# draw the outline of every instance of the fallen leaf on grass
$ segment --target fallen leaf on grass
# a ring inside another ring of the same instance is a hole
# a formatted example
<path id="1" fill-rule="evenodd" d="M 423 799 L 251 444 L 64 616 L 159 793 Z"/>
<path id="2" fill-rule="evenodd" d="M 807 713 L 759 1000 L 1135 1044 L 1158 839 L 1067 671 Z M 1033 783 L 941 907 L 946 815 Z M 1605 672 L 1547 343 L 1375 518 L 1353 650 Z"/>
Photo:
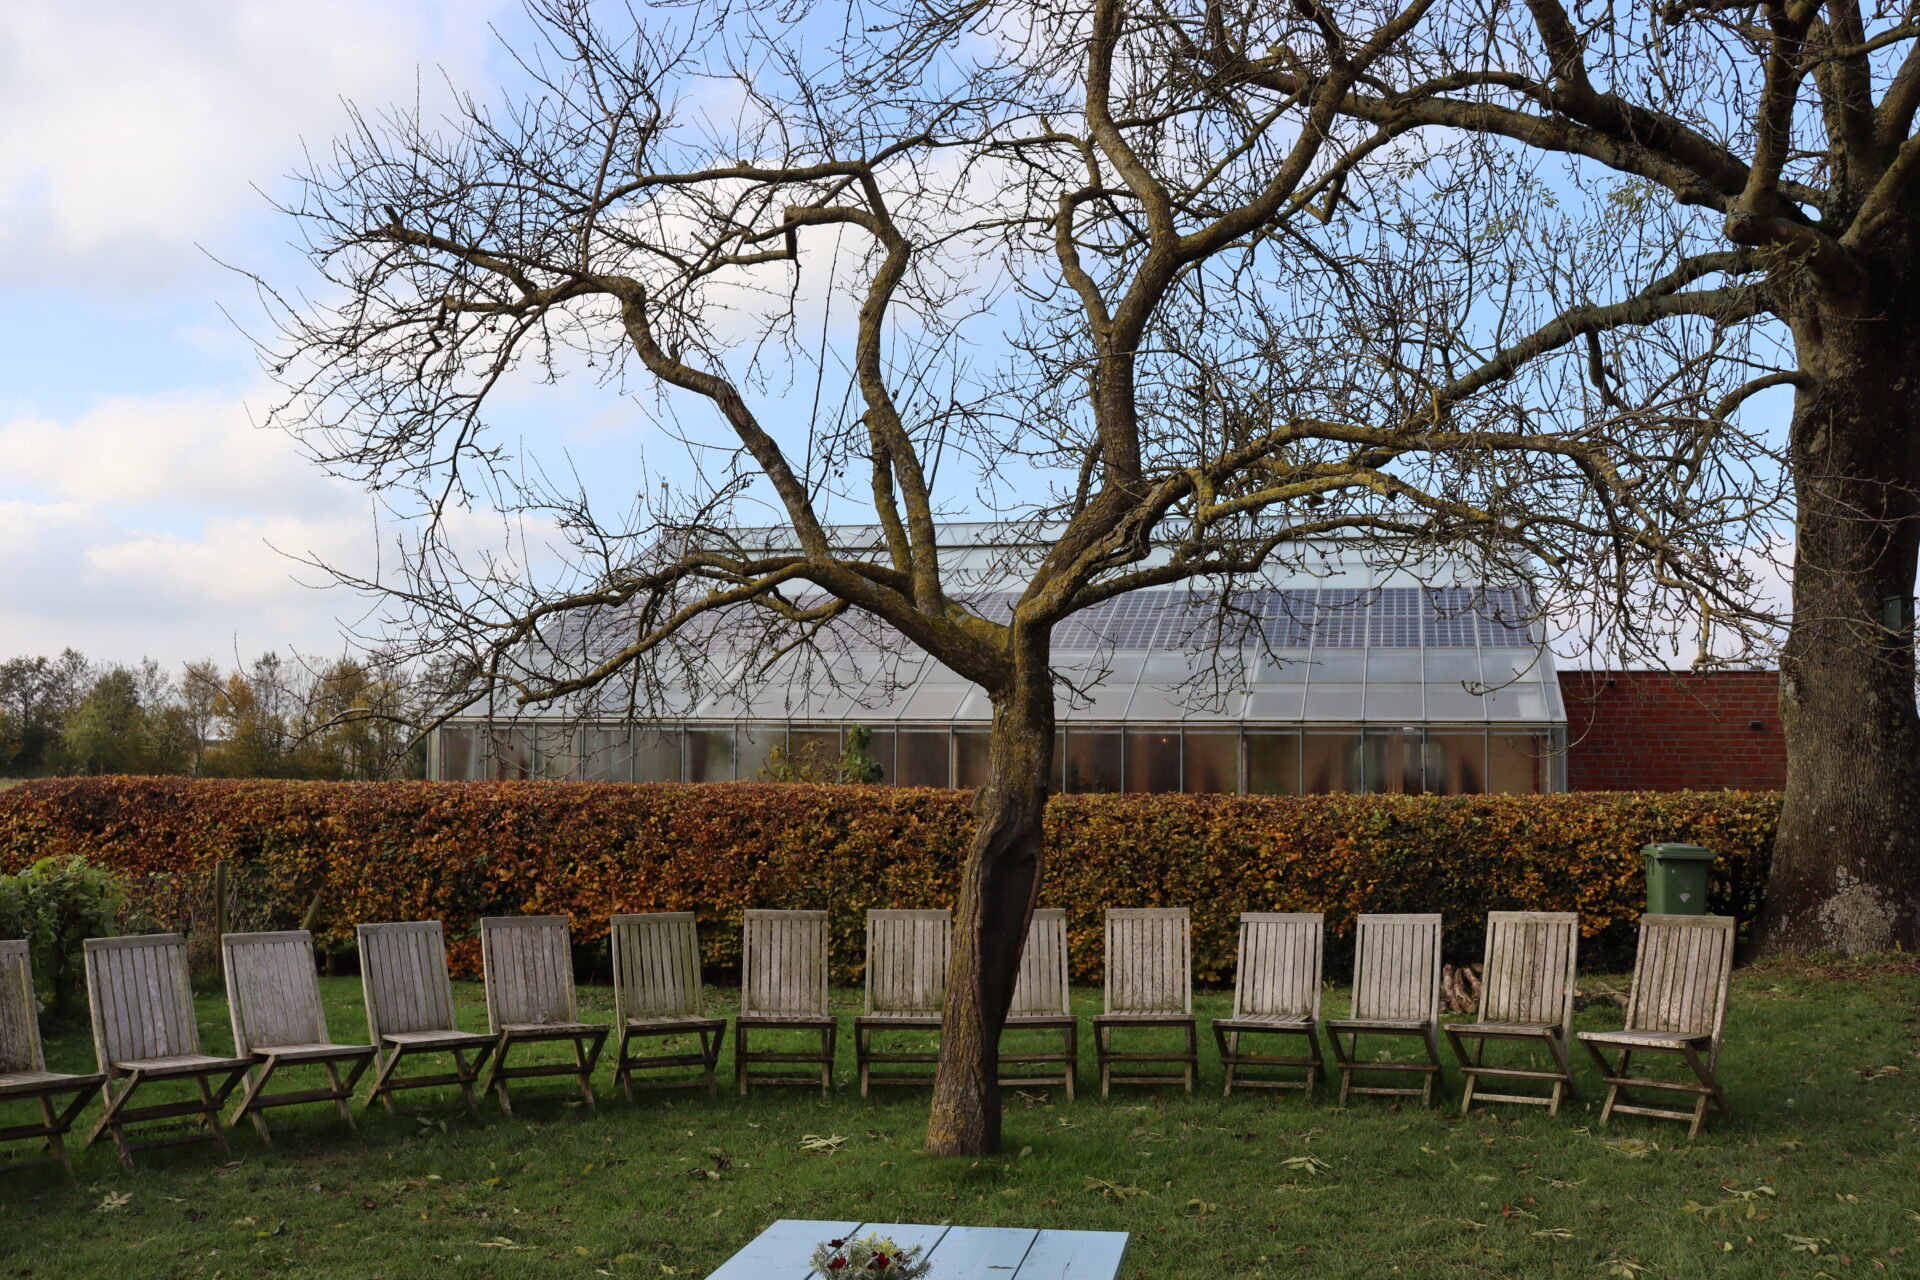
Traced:
<path id="1" fill-rule="evenodd" d="M 1283 1159 L 1281 1163 L 1283 1167 L 1314 1176 L 1330 1173 L 1333 1166 L 1313 1154 L 1304 1154 Z"/>
<path id="2" fill-rule="evenodd" d="M 808 1133 L 803 1135 L 799 1143 L 800 1151 L 831 1154 L 838 1151 L 848 1139 L 841 1135 L 820 1135 Z"/>
<path id="3" fill-rule="evenodd" d="M 496 1237 L 488 1241 L 473 1242 L 477 1247 L 495 1249 L 506 1251 L 531 1251 L 531 1246 L 521 1245 L 506 1237 Z"/>
<path id="4" fill-rule="evenodd" d="M 1564 1228 L 1545 1228 L 1532 1231 L 1531 1235 L 1538 1238 L 1558 1240 L 1570 1240 L 1574 1238 L 1574 1233 Z"/>
<path id="5" fill-rule="evenodd" d="M 95 1212 L 104 1212 L 116 1210 L 123 1208 L 130 1203 L 132 1196 L 130 1192 L 108 1192 L 99 1204 L 95 1206 Z"/>
<path id="6" fill-rule="evenodd" d="M 1116 1184 L 1107 1180 L 1089 1176 L 1083 1178 L 1083 1190 L 1096 1192 L 1106 1198 L 1122 1201 L 1139 1197 L 1151 1197 L 1152 1193 L 1140 1187 Z"/>

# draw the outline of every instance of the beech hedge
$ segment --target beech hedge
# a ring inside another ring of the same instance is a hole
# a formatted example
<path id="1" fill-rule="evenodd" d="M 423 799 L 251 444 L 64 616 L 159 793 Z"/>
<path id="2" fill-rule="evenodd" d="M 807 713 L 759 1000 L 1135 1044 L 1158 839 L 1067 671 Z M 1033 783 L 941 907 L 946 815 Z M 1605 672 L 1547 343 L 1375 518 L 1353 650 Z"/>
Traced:
<path id="1" fill-rule="evenodd" d="M 604 939 L 611 913 L 691 909 L 699 917 L 705 963 L 722 972 L 737 967 L 741 912 L 750 907 L 824 909 L 832 913 L 835 979 L 859 979 L 867 908 L 951 906 L 971 822 L 971 792 L 873 786 L 737 783 L 632 785 L 535 781 L 370 783 L 115 777 L 41 780 L 0 792 L 0 872 L 75 853 L 126 878 L 147 926 L 204 888 L 217 861 L 229 862 L 245 927 L 292 928 L 310 920 L 324 945 L 350 945 L 356 922 L 438 918 L 446 924 L 456 971 L 478 971 L 477 918 L 494 914 L 565 914 L 585 946 Z M 1583 962 L 1630 962 L 1634 920 L 1645 907 L 1641 846 L 1658 840 L 1694 842 L 1717 851 L 1712 909 L 1750 919 L 1757 909 L 1781 802 L 1778 793 L 1676 792 L 1447 797 L 1399 796 L 1065 795 L 1048 806 L 1048 862 L 1040 905 L 1067 907 L 1076 979 L 1099 981 L 1104 908 L 1185 904 L 1193 910 L 1195 978 L 1206 984 L 1232 981 L 1238 914 L 1245 910 L 1325 911 L 1336 957 L 1359 912 L 1445 912 L 1449 958 L 1476 959 L 1486 912 L 1499 909 L 1578 910 L 1583 920 Z"/>

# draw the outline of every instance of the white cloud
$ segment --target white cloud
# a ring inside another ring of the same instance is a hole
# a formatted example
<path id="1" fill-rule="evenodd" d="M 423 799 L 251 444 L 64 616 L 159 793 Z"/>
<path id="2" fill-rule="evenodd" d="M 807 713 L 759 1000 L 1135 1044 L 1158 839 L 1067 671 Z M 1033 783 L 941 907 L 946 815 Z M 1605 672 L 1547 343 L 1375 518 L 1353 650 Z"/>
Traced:
<path id="1" fill-rule="evenodd" d="M 0 458 L 4 458 L 7 488 L 32 490 L 39 497 L 95 504 L 131 504 L 145 507 L 199 509 L 209 505 L 246 511 L 323 513 L 360 505 L 352 487 L 322 475 L 285 432 L 255 427 L 244 400 L 230 394 L 192 392 L 108 398 L 75 419 L 64 422 L 34 415 L 0 423 Z M 264 404 L 270 392 L 262 387 L 257 398 Z"/>
<path id="2" fill-rule="evenodd" d="M 10 124 L 0 135 L 0 252 L 9 261 L 13 284 L 104 285 L 118 294 L 169 283 L 200 264 L 194 242 L 217 247 L 238 219 L 265 211 L 254 183 L 271 191 L 300 155 L 301 138 L 321 147 L 344 125 L 343 97 L 375 107 L 413 98 L 417 81 L 431 94 L 441 84 L 435 63 L 458 72 L 484 55 L 493 0 L 430 0 L 410 6 L 341 0 L 322 5 L 195 0 L 156 5 L 117 0 L 74 6 L 54 0 L 17 0 L 0 7 L 0 113 Z"/>

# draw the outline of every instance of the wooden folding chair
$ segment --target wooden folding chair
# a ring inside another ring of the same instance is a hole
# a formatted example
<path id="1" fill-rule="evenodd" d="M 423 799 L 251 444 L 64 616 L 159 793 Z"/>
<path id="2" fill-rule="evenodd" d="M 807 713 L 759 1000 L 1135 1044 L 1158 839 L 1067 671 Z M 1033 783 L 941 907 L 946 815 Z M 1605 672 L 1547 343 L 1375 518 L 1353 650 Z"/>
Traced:
<path id="1" fill-rule="evenodd" d="M 616 1023 L 619 1028 L 614 1079 L 632 1102 L 636 1086 L 647 1091 L 705 1086 L 711 1097 L 717 1097 L 716 1066 L 726 1028 L 725 1020 L 701 1015 L 703 993 L 695 914 L 683 913 L 616 914 L 610 919 Z M 632 1054 L 633 1042 L 670 1037 L 670 1043 L 691 1035 L 699 1045 L 698 1053 Z M 698 1066 L 702 1074 L 697 1078 L 643 1079 L 636 1085 L 633 1072 Z"/>
<path id="2" fill-rule="evenodd" d="M 38 1138 L 41 1155 L 0 1164 L 0 1172 L 58 1162 L 71 1178 L 76 1176 L 62 1140 L 81 1110 L 95 1097 L 106 1078 L 103 1073 L 74 1074 L 47 1072 L 38 1024 L 38 1001 L 33 984 L 28 942 L 21 940 L 0 940 L 0 1102 L 29 1101 L 36 1103 L 42 1118 L 37 1122 L 0 1127 L 0 1143 Z M 69 1094 L 63 1107 L 56 1101 Z"/>
<path id="3" fill-rule="evenodd" d="M 938 1052 L 874 1049 L 872 1039 L 875 1032 L 940 1030 L 951 944 L 951 913 L 947 910 L 875 909 L 867 912 L 866 1011 L 855 1019 L 856 1058 L 862 1097 L 868 1096 L 870 1084 L 932 1085 L 932 1074 L 871 1075 L 872 1064 L 932 1064 L 938 1062 Z"/>
<path id="4" fill-rule="evenodd" d="M 1643 914 L 1625 1029 L 1615 1032 L 1579 1032 L 1579 1039 L 1599 1067 L 1609 1087 L 1600 1117 L 1603 1125 L 1616 1113 L 1672 1119 L 1689 1123 L 1688 1138 L 1698 1137 L 1709 1105 L 1727 1115 L 1732 1112 L 1716 1075 L 1735 940 L 1732 917 Z M 1635 1053 L 1678 1056 L 1693 1077 L 1691 1081 L 1629 1075 L 1630 1061 Z M 1654 1107 L 1635 1098 L 1629 1090 L 1685 1093 L 1694 1097 L 1691 1111 Z M 1618 1061 L 1608 1062 L 1605 1050 L 1618 1050 Z"/>
<path id="5" fill-rule="evenodd" d="M 578 1098 L 591 1107 L 597 1105 L 590 1080 L 611 1026 L 579 1021 L 573 969 L 569 922 L 566 916 L 487 917 L 480 920 L 486 997 L 490 1027 L 497 1039 L 486 1088 L 495 1092 L 502 1110 L 511 1113 L 510 1081 L 561 1076 L 575 1078 Z M 572 1045 L 573 1063 L 539 1063 L 510 1067 L 508 1059 L 516 1046 L 564 1041 Z M 547 1092 L 523 1097 L 547 1099 L 571 1097 L 573 1092 Z"/>
<path id="6" fill-rule="evenodd" d="M 1441 1069 L 1438 1042 L 1441 977 L 1442 916 L 1438 914 L 1361 914 L 1357 920 L 1355 970 L 1350 1017 L 1324 1022 L 1340 1077 L 1339 1103 L 1344 1106 L 1350 1094 L 1417 1096 L 1427 1107 Z M 1425 1060 L 1362 1060 L 1358 1053 L 1361 1036 L 1416 1039 L 1425 1049 Z M 1419 1087 L 1355 1085 L 1356 1072 L 1416 1073 L 1421 1077 Z"/>
<path id="7" fill-rule="evenodd" d="M 251 1072 L 240 1103 L 227 1123 L 237 1126 L 243 1117 L 251 1121 L 262 1140 L 271 1143 L 270 1128 L 261 1112 L 271 1108 L 314 1102 L 332 1102 L 351 1128 L 354 1122 L 349 1102 L 356 1084 L 375 1056 L 373 1046 L 334 1043 L 327 1026 L 319 989 L 311 935 L 305 930 L 227 934 L 221 940 L 224 973 L 236 1054 L 250 1055 L 258 1067 Z M 321 1067 L 329 1087 L 273 1094 L 263 1092 L 278 1069 L 293 1065 Z M 348 1073 L 343 1081 L 340 1070 L 347 1063 Z"/>
<path id="8" fill-rule="evenodd" d="M 220 1121 L 220 1108 L 254 1062 L 252 1058 L 202 1055 L 194 1011 L 184 935 L 176 933 L 84 941 L 84 957 L 96 1053 L 101 1072 L 107 1075 L 104 1112 L 88 1135 L 88 1145 L 110 1132 L 123 1164 L 132 1169 L 135 1151 L 210 1141 L 231 1155 Z M 189 1116 L 198 1118 L 200 1132 L 133 1142 L 125 1130 L 130 1125 Z M 136 1106 L 129 1105 L 142 1088 L 159 1081 L 191 1081 L 198 1096 L 190 1101 Z"/>
<path id="9" fill-rule="evenodd" d="M 745 915 L 740 1010 L 735 1020 L 735 1066 L 738 1092 L 745 1097 L 751 1084 L 813 1084 L 814 1078 L 753 1074 L 754 1064 L 814 1063 L 823 1094 L 831 1093 L 831 1074 L 837 1041 L 837 1025 L 828 1008 L 828 912 L 819 911 L 748 910 Z M 819 1036 L 819 1050 L 803 1052 L 751 1050 L 749 1037 L 751 1031 L 803 1031 Z"/>
<path id="10" fill-rule="evenodd" d="M 1112 1084 L 1151 1084 L 1182 1083 L 1187 1093 L 1193 1092 L 1198 1058 L 1197 1025 L 1192 1013 L 1190 914 L 1187 908 L 1108 909 L 1105 913 L 1104 1012 L 1092 1019 L 1103 1097 L 1108 1096 Z M 1152 1050 L 1121 1052 L 1113 1048 L 1112 1036 L 1115 1030 L 1173 1028 L 1185 1031 L 1185 1051 Z M 1113 1063 L 1150 1063 L 1178 1064 L 1180 1072 L 1135 1075 L 1113 1075 Z"/>
<path id="11" fill-rule="evenodd" d="M 1064 909 L 1038 909 L 1033 912 L 1022 953 L 1021 965 L 1004 1030 L 1015 1032 L 1061 1032 L 1063 1046 L 1057 1051 L 1000 1048 L 1000 1086 L 1062 1085 L 1069 1101 L 1075 1097 L 1077 1066 L 1077 1020 L 1070 1010 L 1069 959 L 1066 913 Z M 1027 1069 L 1021 1075 L 1007 1075 L 1010 1065 Z"/>
<path id="12" fill-rule="evenodd" d="M 1488 917 L 1482 995 L 1476 1023 L 1446 1023 L 1445 1031 L 1466 1077 L 1461 1114 L 1468 1113 L 1475 1101 L 1544 1105 L 1555 1115 L 1564 1096 L 1578 1097 L 1568 1058 L 1579 930 L 1577 912 L 1490 912 Z M 1545 1046 L 1553 1064 L 1551 1068 L 1496 1066 L 1483 1060 L 1488 1042 L 1507 1042 Z M 1481 1093 L 1480 1078 L 1550 1081 L 1548 1096 Z M 1471 1053 L 1464 1042 L 1473 1041 Z"/>
<path id="13" fill-rule="evenodd" d="M 1237 1081 L 1243 1088 L 1302 1089 L 1309 1096 L 1324 1067 L 1318 1040 L 1324 921 L 1322 913 L 1246 913 L 1241 916 L 1233 1011 L 1231 1017 L 1211 1023 L 1224 1069 L 1223 1096 L 1230 1095 Z M 1241 1038 L 1264 1035 L 1303 1039 L 1305 1056 L 1242 1052 Z M 1302 1079 L 1263 1077 L 1237 1078 L 1242 1069 L 1304 1068 Z"/>
<path id="14" fill-rule="evenodd" d="M 497 1040 L 492 1034 L 460 1031 L 457 1025 L 440 921 L 360 924 L 356 930 L 370 1040 L 379 1052 L 378 1069 L 364 1105 L 380 1102 L 391 1115 L 399 1113 L 391 1095 L 401 1091 L 446 1085 L 456 1085 L 469 1112 L 478 1113 L 473 1087 Z M 407 1056 L 443 1053 L 452 1055 L 455 1071 L 408 1077 L 396 1076 L 397 1068 Z M 475 1054 L 470 1065 L 466 1054 Z"/>

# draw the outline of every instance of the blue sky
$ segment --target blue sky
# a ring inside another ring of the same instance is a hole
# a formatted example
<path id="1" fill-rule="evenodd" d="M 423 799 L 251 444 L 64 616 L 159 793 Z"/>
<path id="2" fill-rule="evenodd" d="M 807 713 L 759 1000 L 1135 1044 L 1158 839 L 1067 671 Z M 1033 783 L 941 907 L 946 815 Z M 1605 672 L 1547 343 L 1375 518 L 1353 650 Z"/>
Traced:
<path id="1" fill-rule="evenodd" d="M 365 494 L 319 474 L 283 435 L 254 428 L 273 398 L 248 345 L 221 308 L 248 322 L 259 318 L 246 282 L 214 263 L 210 253 L 278 280 L 299 280 L 304 268 L 261 190 L 281 192 L 305 142 L 321 146 L 344 125 L 343 98 L 373 107 L 439 92 L 444 76 L 477 87 L 501 78 L 491 21 L 517 21 L 517 8 L 481 0 L 330 0 L 326 5 L 197 0 L 158 5 L 12 0 L 0 16 L 0 252 L 9 265 L 0 282 L 0 579 L 8 588 L 0 622 L 0 657 L 75 647 L 100 660 L 246 659 L 266 649 L 339 650 L 339 617 L 353 618 L 360 606 L 287 558 L 304 553 L 359 567 L 371 563 L 377 529 Z M 555 410 L 593 419 L 576 394 L 556 397 Z M 615 443 L 603 424 L 582 434 L 589 448 Z"/>

